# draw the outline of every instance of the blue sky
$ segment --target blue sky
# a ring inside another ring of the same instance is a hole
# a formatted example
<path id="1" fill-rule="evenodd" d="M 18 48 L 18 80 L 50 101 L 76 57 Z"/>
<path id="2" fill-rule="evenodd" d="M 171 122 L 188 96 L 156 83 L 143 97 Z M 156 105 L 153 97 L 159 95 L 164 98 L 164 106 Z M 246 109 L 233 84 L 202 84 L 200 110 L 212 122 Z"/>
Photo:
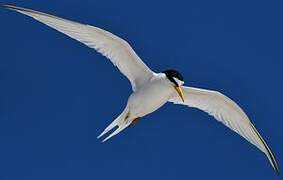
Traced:
<path id="1" fill-rule="evenodd" d="M 7 180 L 26 179 L 30 180 L 59 179 L 155 179 L 258 179 L 278 179 L 265 156 L 261 152 L 208 115 L 197 110 L 169 104 L 152 114 L 143 118 L 139 124 L 126 130 L 103 145 L 96 137 L 123 109 L 131 92 L 130 82 L 108 61 L 96 52 L 32 19 L 16 13 L 1 9 L 0 14 L 1 25 L 0 92 L 0 179 Z M 34 9 L 81 22 L 91 24 L 110 31 L 128 41 L 147 65 L 157 72 L 170 68 L 178 69 L 185 77 L 186 85 L 218 90 L 235 100 L 247 113 L 272 148 L 280 164 L 282 164 L 282 120 L 281 116 L 283 99 L 282 70 L 283 47 L 282 2 L 258 1 L 239 1 L 235 2 L 219 1 L 177 1 L 167 2 L 160 0 L 153 1 L 79 0 L 36 0 L 32 1 L 6 1 L 4 2 Z"/>

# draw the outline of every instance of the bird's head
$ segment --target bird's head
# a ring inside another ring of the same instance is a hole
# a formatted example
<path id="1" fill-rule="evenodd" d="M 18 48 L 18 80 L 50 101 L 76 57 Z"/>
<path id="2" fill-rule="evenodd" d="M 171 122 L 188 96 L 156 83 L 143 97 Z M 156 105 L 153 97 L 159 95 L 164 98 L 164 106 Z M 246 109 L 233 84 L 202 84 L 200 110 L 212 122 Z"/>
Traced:
<path id="1" fill-rule="evenodd" d="M 170 69 L 171 70 L 166 70 L 162 72 L 166 75 L 166 76 L 169 81 L 171 82 L 178 94 L 184 103 L 184 94 L 182 88 L 183 83 L 184 85 L 184 80 L 182 75 L 178 71 Z"/>

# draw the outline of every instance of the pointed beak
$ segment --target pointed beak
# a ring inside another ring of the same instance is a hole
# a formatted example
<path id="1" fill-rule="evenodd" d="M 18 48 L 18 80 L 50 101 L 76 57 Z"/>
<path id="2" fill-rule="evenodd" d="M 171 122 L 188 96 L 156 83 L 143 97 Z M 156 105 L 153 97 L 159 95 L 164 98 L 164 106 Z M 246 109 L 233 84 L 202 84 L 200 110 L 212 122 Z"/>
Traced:
<path id="1" fill-rule="evenodd" d="M 175 89 L 182 100 L 184 102 L 185 102 L 184 98 L 184 94 L 182 89 L 181 86 L 176 86 Z"/>

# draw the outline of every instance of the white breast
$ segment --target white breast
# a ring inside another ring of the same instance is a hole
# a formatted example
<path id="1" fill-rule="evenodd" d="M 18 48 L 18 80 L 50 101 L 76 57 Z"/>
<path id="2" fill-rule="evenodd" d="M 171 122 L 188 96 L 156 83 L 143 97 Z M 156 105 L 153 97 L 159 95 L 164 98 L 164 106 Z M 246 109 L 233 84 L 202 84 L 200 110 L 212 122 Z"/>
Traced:
<path id="1" fill-rule="evenodd" d="M 143 85 L 144 86 L 132 94 L 129 98 L 128 103 L 128 107 L 130 108 L 129 115 L 134 118 L 141 117 L 153 112 L 159 108 L 167 102 L 172 96 L 175 92 L 174 88 L 172 84 L 166 77 L 164 74 L 158 74 L 152 78 L 152 80 L 147 83 Z"/>

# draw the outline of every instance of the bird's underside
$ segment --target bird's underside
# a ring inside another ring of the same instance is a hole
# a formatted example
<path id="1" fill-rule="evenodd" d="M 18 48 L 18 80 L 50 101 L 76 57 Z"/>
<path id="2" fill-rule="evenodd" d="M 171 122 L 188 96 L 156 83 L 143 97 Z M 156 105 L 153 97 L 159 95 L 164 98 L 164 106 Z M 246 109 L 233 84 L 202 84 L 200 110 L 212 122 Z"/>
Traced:
<path id="1" fill-rule="evenodd" d="M 145 115 L 149 114 L 157 109 L 167 102 L 171 102 L 199 109 L 209 114 L 229 128 L 244 138 L 263 152 L 267 157 L 277 174 L 279 174 L 279 166 L 271 150 L 263 138 L 249 119 L 245 113 L 236 103 L 226 96 L 218 92 L 196 88 L 183 86 L 184 81 L 182 76 L 176 70 L 167 70 L 161 73 L 154 73 L 139 57 L 126 41 L 111 33 L 102 29 L 96 27 L 75 22 L 41 12 L 19 7 L 8 5 L 0 5 L 0 6 L 23 14 L 29 16 L 42 23 L 96 50 L 110 60 L 129 80 L 131 84 L 133 92 L 129 99 L 126 107 L 122 113 L 103 131 L 99 137 L 101 137 L 115 128 L 118 128 L 102 141 L 105 141 L 117 134 Z"/>
<path id="2" fill-rule="evenodd" d="M 128 100 L 126 108 L 118 118 L 113 121 L 98 137 L 99 138 L 103 136 L 109 132 L 114 128 L 118 126 L 118 128 L 102 141 L 105 142 L 110 138 L 117 134 L 127 127 L 135 122 L 140 118 L 153 112 L 158 109 L 166 103 L 170 98 L 174 96 L 175 92 L 174 88 L 172 87 L 170 82 L 168 82 L 166 76 L 161 73 L 154 75 L 148 82 L 131 94 Z"/>

